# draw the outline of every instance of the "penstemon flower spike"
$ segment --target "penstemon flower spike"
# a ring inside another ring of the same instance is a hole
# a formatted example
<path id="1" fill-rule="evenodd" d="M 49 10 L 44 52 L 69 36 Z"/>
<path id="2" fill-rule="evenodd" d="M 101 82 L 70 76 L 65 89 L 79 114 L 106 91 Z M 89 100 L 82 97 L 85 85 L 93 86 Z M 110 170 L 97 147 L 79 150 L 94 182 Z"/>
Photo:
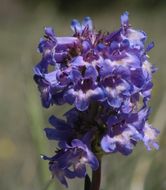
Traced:
<path id="1" fill-rule="evenodd" d="M 148 103 L 151 98 L 151 91 L 153 86 L 152 79 L 152 74 L 157 70 L 149 61 L 148 53 L 154 46 L 153 42 L 146 46 L 145 44 L 147 37 L 146 33 L 142 31 L 133 29 L 129 23 L 128 12 L 121 15 L 121 25 L 119 29 L 111 33 L 104 33 L 95 30 L 91 18 L 85 17 L 81 24 L 76 18 L 71 23 L 71 28 L 74 33 L 72 37 L 57 37 L 54 31 L 51 27 L 46 27 L 44 38 L 41 39 L 37 50 L 42 54 L 42 59 L 34 68 L 34 79 L 41 94 L 41 102 L 44 107 L 48 108 L 52 105 L 72 104 L 73 108 L 64 114 L 65 120 L 60 119 L 53 115 L 48 119 L 53 128 L 45 128 L 45 132 L 48 139 L 58 141 L 58 148 L 55 152 L 54 156 L 50 157 L 43 155 L 42 158 L 49 161 L 49 168 L 53 177 L 56 177 L 64 186 L 68 187 L 67 180 L 77 177 L 81 178 L 85 178 L 85 190 L 99 190 L 100 186 L 101 166 L 102 156 L 119 152 L 124 155 L 130 155 L 138 142 L 143 142 L 148 151 L 154 148 L 158 150 L 159 146 L 156 141 L 159 131 L 151 126 L 148 122 L 150 111 Z M 87 163 L 92 169 L 93 173 L 91 183 L 86 172 L 86 167 Z M 52 71 L 49 71 L 49 67 L 52 67 Z"/>

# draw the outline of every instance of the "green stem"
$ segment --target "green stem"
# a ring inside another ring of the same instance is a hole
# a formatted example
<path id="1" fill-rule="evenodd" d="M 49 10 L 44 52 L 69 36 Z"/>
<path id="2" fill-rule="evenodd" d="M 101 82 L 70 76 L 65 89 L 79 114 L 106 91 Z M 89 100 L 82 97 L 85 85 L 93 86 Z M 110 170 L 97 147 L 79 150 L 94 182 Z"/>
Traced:
<path id="1" fill-rule="evenodd" d="M 44 190 L 48 190 L 48 189 L 52 183 L 53 181 L 53 179 L 50 179 L 47 183 L 43 189 Z"/>
<path id="2" fill-rule="evenodd" d="M 100 189 L 101 175 L 101 160 L 99 160 L 99 168 L 95 171 L 92 172 L 92 181 L 90 190 L 99 190 Z"/>

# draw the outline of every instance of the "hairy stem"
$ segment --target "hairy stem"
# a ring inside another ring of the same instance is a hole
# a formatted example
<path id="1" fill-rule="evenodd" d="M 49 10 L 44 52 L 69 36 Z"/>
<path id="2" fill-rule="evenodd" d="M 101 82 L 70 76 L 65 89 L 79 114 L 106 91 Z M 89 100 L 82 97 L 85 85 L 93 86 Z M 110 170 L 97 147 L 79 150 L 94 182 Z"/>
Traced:
<path id="1" fill-rule="evenodd" d="M 99 168 L 95 171 L 92 172 L 92 181 L 90 190 L 99 190 L 100 189 L 101 175 L 101 160 L 99 160 Z"/>

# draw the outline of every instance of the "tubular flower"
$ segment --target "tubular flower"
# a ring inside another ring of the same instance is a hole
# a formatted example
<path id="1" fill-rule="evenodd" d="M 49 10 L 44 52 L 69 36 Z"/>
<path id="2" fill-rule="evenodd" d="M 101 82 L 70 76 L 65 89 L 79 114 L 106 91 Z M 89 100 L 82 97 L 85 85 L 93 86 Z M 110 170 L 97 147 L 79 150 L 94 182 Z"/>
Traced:
<path id="1" fill-rule="evenodd" d="M 98 161 L 96 157 L 94 155 L 83 142 L 77 139 L 75 139 L 71 141 L 71 145 L 69 145 L 66 143 L 61 142 L 61 145 L 60 145 L 62 149 L 59 151 L 58 151 L 56 155 L 52 157 L 42 156 L 43 159 L 48 160 L 49 160 L 49 168 L 52 173 L 53 177 L 55 176 L 59 179 L 61 183 L 67 187 L 68 185 L 65 177 L 70 178 L 80 177 L 79 178 L 85 177 L 86 173 L 86 168 L 85 164 L 89 164 L 93 170 L 96 170 L 98 167 Z"/>
<path id="2" fill-rule="evenodd" d="M 100 31 L 96 31 L 92 21 L 89 17 L 85 17 L 81 24 L 76 18 L 71 23 L 71 28 L 74 34 L 70 37 L 57 37 L 54 31 L 51 27 L 46 27 L 44 38 L 41 39 L 37 50 L 42 54 L 42 59 L 34 68 L 34 79 L 38 86 L 41 96 L 42 105 L 47 109 L 52 105 L 62 105 L 68 103 L 74 107 L 64 114 L 64 119 L 60 119 L 53 115 L 48 119 L 53 128 L 44 128 L 45 132 L 48 139 L 58 141 L 58 148 L 53 157 L 42 156 L 43 159 L 49 161 L 49 168 L 53 177 L 56 177 L 63 185 L 68 186 L 66 178 L 85 177 L 87 163 L 94 171 L 99 168 L 100 160 L 103 155 L 111 154 L 119 152 L 124 155 L 128 155 L 131 153 L 138 142 L 143 142 L 148 151 L 154 148 L 158 150 L 159 146 L 156 141 L 159 131 L 151 126 L 148 122 L 150 111 L 148 104 L 151 97 L 151 91 L 153 86 L 152 79 L 152 75 L 157 69 L 149 62 L 149 58 L 147 54 L 154 46 L 153 42 L 145 46 L 147 37 L 146 33 L 140 30 L 135 30 L 129 23 L 128 13 L 126 11 L 121 17 L 121 24 L 119 29 L 111 33 L 104 33 Z"/>
<path id="3" fill-rule="evenodd" d="M 106 134 L 102 137 L 101 144 L 102 149 L 106 152 L 108 153 L 119 152 L 125 155 L 127 155 L 131 153 L 133 149 L 137 142 L 141 141 L 144 143 L 148 150 L 149 150 L 153 147 L 157 149 L 159 148 L 157 143 L 155 142 L 155 138 L 156 138 L 159 132 L 158 130 L 151 127 L 146 120 L 147 120 L 148 114 L 148 110 L 146 109 L 142 109 L 136 113 L 125 114 L 123 115 L 116 114 L 116 116 L 110 116 L 107 121 L 107 130 Z"/>

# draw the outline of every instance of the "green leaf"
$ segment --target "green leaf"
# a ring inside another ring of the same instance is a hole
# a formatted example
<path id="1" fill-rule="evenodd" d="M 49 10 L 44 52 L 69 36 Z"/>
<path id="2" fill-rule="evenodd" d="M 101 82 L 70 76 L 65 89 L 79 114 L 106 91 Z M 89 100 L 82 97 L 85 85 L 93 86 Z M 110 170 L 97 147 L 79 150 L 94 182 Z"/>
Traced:
<path id="1" fill-rule="evenodd" d="M 90 190 L 91 185 L 91 181 L 89 175 L 87 173 L 85 177 L 84 190 Z"/>

